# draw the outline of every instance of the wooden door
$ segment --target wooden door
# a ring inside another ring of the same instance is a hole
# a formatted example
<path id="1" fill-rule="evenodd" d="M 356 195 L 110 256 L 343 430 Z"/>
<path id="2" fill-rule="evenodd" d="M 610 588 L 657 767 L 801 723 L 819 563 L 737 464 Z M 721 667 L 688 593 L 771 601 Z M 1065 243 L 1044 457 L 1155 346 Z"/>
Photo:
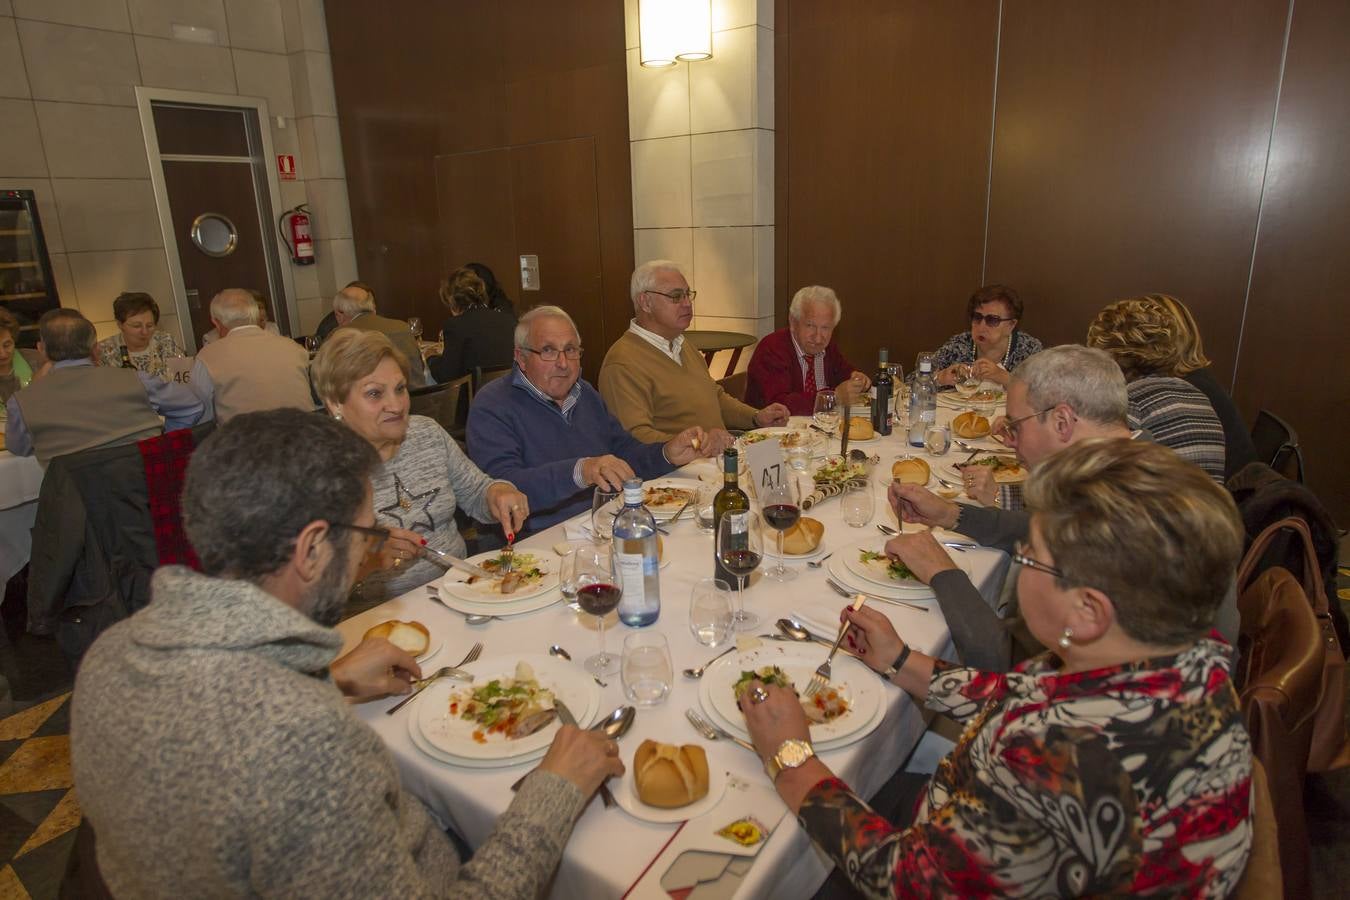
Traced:
<path id="1" fill-rule="evenodd" d="M 550 304 L 562 307 L 574 318 L 587 349 L 582 372 L 593 382 L 605 352 L 598 208 L 594 142 L 590 137 L 436 157 L 436 173 L 441 263 L 445 273 L 472 260 L 489 265 L 521 313 L 533 306 Z M 522 291 L 518 256 L 525 254 L 539 257 L 540 290 Z M 426 310 L 434 322 L 444 319 L 445 310 Z"/>

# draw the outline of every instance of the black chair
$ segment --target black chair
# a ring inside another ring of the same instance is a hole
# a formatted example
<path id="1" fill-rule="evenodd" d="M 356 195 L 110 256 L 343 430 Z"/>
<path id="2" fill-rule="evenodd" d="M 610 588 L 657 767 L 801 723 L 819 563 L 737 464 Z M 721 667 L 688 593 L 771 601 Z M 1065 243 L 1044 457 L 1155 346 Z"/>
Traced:
<path id="1" fill-rule="evenodd" d="M 1257 454 L 1257 460 L 1265 463 L 1285 477 L 1302 483 L 1304 479 L 1305 464 L 1297 433 L 1288 423 L 1267 410 L 1260 410 L 1251 430 L 1251 435 Z"/>
<path id="2" fill-rule="evenodd" d="M 462 443 L 464 438 L 468 406 L 472 396 L 471 376 L 467 375 L 449 382 L 413 389 L 409 393 L 412 414 L 426 416 L 435 420 L 453 437 Z"/>
<path id="3" fill-rule="evenodd" d="M 511 366 L 496 368 L 489 368 L 475 367 L 473 374 L 473 392 L 476 393 L 481 389 L 483 385 L 496 379 L 510 374 L 512 370 Z"/>

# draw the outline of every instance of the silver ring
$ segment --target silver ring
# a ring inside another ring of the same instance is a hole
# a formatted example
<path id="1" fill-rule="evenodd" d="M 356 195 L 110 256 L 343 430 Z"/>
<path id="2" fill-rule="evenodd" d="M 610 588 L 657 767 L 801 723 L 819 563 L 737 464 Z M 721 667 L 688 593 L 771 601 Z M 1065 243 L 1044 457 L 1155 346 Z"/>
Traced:
<path id="1" fill-rule="evenodd" d="M 520 506 L 516 504 L 514 504 L 510 507 L 510 511 L 514 512 L 520 510 Z"/>
<path id="2" fill-rule="evenodd" d="M 769 696 L 762 686 L 755 686 L 750 692 L 750 696 L 752 704 L 758 704 L 767 700 Z"/>

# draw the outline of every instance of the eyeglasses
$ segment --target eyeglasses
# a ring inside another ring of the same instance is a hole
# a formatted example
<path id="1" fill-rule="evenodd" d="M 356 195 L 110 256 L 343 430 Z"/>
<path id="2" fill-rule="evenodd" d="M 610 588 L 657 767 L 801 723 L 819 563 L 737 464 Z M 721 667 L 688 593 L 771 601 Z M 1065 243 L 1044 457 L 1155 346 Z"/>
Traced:
<path id="1" fill-rule="evenodd" d="M 556 362 L 560 354 L 569 360 L 578 360 L 582 356 L 583 348 L 569 346 L 561 350 L 551 347 L 540 349 L 525 347 L 520 348 L 526 351 L 538 355 L 544 362 Z"/>
<path id="2" fill-rule="evenodd" d="M 1008 420 L 1003 423 L 1003 427 L 1012 438 L 1017 439 L 1021 424 L 1032 418 L 1040 416 L 1056 408 L 1052 406 L 1015 419 Z"/>
<path id="3" fill-rule="evenodd" d="M 1014 321 L 1016 317 L 1002 317 L 991 314 L 986 314 L 972 313 L 970 317 L 972 325 L 981 322 L 991 328 L 996 327 L 1003 322 Z"/>
<path id="4" fill-rule="evenodd" d="M 1024 567 L 1049 574 L 1057 578 L 1067 580 L 1067 576 L 1061 569 L 1038 561 L 1025 554 L 1029 547 L 1024 541 L 1019 541 L 1015 544 L 1012 559 Z"/>
<path id="5" fill-rule="evenodd" d="M 391 535 L 390 531 L 384 528 L 363 526 L 346 523 L 330 522 L 329 527 L 335 529 L 343 529 L 359 533 L 374 541 L 372 549 L 377 551 Z"/>
<path id="6" fill-rule="evenodd" d="M 680 303 L 686 300 L 693 304 L 697 294 L 697 290 L 682 290 L 678 289 L 670 293 L 653 290 L 649 290 L 645 292 L 662 296 L 675 303 Z"/>

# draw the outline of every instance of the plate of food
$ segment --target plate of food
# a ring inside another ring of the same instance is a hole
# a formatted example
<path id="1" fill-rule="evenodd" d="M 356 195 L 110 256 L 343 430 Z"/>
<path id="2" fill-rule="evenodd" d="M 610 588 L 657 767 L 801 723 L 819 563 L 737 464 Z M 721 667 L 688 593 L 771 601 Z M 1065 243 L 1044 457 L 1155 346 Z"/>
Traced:
<path id="1" fill-rule="evenodd" d="M 422 736 L 438 750 L 453 757 L 474 760 L 508 760 L 549 746 L 559 727 L 555 702 L 563 701 L 582 727 L 588 725 L 599 704 L 599 688 L 583 669 L 548 656 L 525 656 L 511 661 L 500 659 L 476 662 L 463 667 L 475 676 L 472 684 L 447 678 L 433 683 L 416 702 L 416 716 Z"/>
<path id="2" fill-rule="evenodd" d="M 720 802 L 729 778 L 721 767 L 710 767 L 703 748 L 696 744 L 674 745 L 661 743 L 648 739 L 639 745 L 613 793 L 618 804 L 625 812 L 640 820 L 661 824 L 679 823 L 711 811 Z"/>
<path id="3" fill-rule="evenodd" d="M 967 463 L 957 463 L 949 468 L 948 472 L 960 482 L 963 475 L 962 470 L 969 467 L 988 467 L 992 470 L 995 483 L 1003 484 L 1022 483 L 1029 475 L 1028 469 L 1018 461 L 1016 457 L 1001 452 L 975 459 Z"/>
<path id="4" fill-rule="evenodd" d="M 737 703 L 738 696 L 756 679 L 796 691 L 809 721 L 812 744 L 851 739 L 871 722 L 881 701 L 882 684 L 868 668 L 852 657 L 836 656 L 833 667 L 834 676 L 826 688 L 810 699 L 801 695 L 823 657 L 823 647 L 764 642 L 756 646 L 728 655 L 709 666 L 700 682 L 700 699 L 704 710 L 715 711 L 718 720 L 736 735 L 748 739 L 744 718 Z"/>
<path id="5" fill-rule="evenodd" d="M 558 589 L 560 581 L 556 562 L 547 555 L 518 547 L 511 556 L 509 566 L 505 555 L 499 550 L 472 556 L 467 561 L 489 572 L 493 576 L 486 578 L 469 574 L 458 569 L 449 570 L 440 583 L 444 591 L 465 600 L 483 604 L 513 603 L 530 600 Z"/>
<path id="6" fill-rule="evenodd" d="M 778 438 L 781 448 L 786 449 L 790 447 L 805 445 L 809 446 L 815 444 L 817 439 L 823 436 L 806 428 L 780 428 L 755 429 L 742 434 L 739 439 L 742 444 L 746 446 L 752 445 L 771 438 Z"/>
<path id="7" fill-rule="evenodd" d="M 905 593 L 931 593 L 931 588 L 915 577 L 913 572 L 903 563 L 886 555 L 885 550 L 886 538 L 865 540 L 840 551 L 837 555 L 847 573 L 869 584 Z M 956 566 L 969 574 L 969 568 L 958 551 L 949 554 Z"/>
<path id="8" fill-rule="evenodd" d="M 867 469 L 864 463 L 843 460 L 840 456 L 835 455 L 826 458 L 814 472 L 812 476 L 814 482 L 818 484 L 835 484 L 842 485 L 851 481 L 867 478 Z"/>
<path id="9" fill-rule="evenodd" d="M 645 482 L 643 486 L 644 504 L 658 522 L 670 519 L 690 500 L 696 498 L 701 483 L 693 479 L 667 478 L 659 478 Z"/>

